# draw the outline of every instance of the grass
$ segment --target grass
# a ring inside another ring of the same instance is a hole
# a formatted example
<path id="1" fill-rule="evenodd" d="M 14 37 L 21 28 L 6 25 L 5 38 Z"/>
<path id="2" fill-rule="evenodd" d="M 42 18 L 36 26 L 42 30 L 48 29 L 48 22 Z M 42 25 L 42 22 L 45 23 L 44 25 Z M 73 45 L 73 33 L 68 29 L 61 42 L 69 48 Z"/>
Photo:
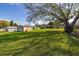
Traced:
<path id="1" fill-rule="evenodd" d="M 79 42 L 78 38 L 74 36 L 68 35 L 62 31 L 64 30 L 62 29 L 35 29 L 30 32 L 0 32 L 0 55 L 3 56 L 61 56 L 66 55 L 64 56 L 69 55 L 79 55 Z"/>

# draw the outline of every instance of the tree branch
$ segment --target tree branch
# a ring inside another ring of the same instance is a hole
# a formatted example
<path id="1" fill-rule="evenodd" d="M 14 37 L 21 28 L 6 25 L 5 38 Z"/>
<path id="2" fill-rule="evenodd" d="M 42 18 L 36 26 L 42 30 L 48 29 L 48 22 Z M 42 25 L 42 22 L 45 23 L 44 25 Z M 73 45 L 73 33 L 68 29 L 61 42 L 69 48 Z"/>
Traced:
<path id="1" fill-rule="evenodd" d="M 77 15 L 71 24 L 72 28 L 73 27 L 79 18 L 79 11 Z"/>

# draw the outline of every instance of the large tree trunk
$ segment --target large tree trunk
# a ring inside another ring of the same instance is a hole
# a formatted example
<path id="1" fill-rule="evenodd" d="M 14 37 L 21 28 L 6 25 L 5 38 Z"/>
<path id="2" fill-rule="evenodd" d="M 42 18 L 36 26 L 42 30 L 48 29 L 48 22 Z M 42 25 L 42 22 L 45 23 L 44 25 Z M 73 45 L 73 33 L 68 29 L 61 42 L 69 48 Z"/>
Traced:
<path id="1" fill-rule="evenodd" d="M 76 23 L 79 18 L 79 13 L 78 13 L 71 24 L 70 25 L 68 21 L 64 21 L 64 26 L 65 32 L 71 34 L 74 28 L 75 23 Z"/>
<path id="2" fill-rule="evenodd" d="M 64 24 L 64 31 L 69 34 L 71 34 L 73 31 L 74 26 L 71 26 L 68 21 L 65 21 Z"/>

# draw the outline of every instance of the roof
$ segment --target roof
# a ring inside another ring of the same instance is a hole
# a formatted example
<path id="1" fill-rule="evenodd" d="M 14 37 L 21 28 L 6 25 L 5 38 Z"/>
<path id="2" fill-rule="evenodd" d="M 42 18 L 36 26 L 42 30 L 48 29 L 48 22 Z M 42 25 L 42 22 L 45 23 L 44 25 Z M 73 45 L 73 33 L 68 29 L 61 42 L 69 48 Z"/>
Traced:
<path id="1" fill-rule="evenodd" d="M 24 26 L 22 27 L 31 27 L 33 26 L 26 25 Z"/>
<path id="2" fill-rule="evenodd" d="M 18 27 L 16 26 L 9 26 L 5 28 L 8 28 L 13 29 Z"/>

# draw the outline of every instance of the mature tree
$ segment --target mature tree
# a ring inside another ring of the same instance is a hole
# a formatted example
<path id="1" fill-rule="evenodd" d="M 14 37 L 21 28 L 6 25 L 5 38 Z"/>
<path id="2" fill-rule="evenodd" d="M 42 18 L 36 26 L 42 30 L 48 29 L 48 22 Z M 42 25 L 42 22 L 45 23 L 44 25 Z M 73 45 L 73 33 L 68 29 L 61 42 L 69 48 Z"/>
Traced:
<path id="1" fill-rule="evenodd" d="M 64 28 L 66 33 L 71 33 L 73 30 L 74 26 L 76 22 L 79 18 L 79 4 L 77 3 L 46 3 L 42 4 L 44 3 L 41 3 L 37 4 L 24 4 L 27 11 L 29 15 L 28 14 L 27 20 L 30 21 L 32 20 L 33 21 L 45 19 L 43 20 L 53 20 L 53 18 L 55 18 L 59 20 L 59 21 L 64 23 Z M 73 18 L 73 22 L 71 23 L 67 22 L 71 19 Z"/>
<path id="2" fill-rule="evenodd" d="M 9 22 L 4 20 L 0 20 L 0 28 L 2 28 L 8 26 L 9 26 Z"/>

